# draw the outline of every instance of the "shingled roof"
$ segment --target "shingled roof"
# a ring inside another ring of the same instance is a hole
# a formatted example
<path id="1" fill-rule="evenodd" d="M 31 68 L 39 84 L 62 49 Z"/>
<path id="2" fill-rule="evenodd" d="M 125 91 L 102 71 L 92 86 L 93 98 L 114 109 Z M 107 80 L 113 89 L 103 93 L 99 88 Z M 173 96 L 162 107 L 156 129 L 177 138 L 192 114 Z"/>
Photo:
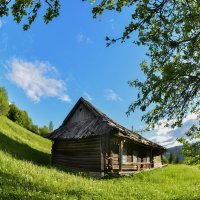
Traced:
<path id="1" fill-rule="evenodd" d="M 93 105 L 81 97 L 73 108 L 67 116 L 60 127 L 51 133 L 48 137 L 49 139 L 54 140 L 58 139 L 67 140 L 73 140 L 71 139 L 77 140 L 94 136 L 98 136 L 110 133 L 114 133 L 114 132 L 123 137 L 133 140 L 138 143 L 145 144 L 143 145 L 151 146 L 162 149 L 166 149 L 165 148 L 161 146 L 146 139 L 140 135 L 132 131 L 131 131 L 115 122 L 106 115 L 93 106 Z M 83 121 L 75 122 L 72 124 L 68 125 L 67 122 L 71 118 L 73 114 L 81 103 L 89 110 L 90 110 L 95 117 L 91 119 L 88 119 Z"/>

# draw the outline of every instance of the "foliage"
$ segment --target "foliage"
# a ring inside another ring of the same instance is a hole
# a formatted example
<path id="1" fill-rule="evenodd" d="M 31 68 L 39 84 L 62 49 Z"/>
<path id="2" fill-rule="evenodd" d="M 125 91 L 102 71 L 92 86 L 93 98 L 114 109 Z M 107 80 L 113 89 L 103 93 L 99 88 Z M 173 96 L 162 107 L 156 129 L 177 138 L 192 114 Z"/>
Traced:
<path id="1" fill-rule="evenodd" d="M 50 120 L 49 127 L 49 132 L 53 132 L 54 128 L 53 122 L 51 121 Z"/>
<path id="2" fill-rule="evenodd" d="M 17 0 L 13 1 L 7 0 L 2 0 L 0 4 L 0 17 L 2 17 L 10 15 L 11 13 L 15 21 L 19 24 L 25 17 L 27 21 L 23 26 L 24 31 L 25 30 L 29 29 L 31 25 L 34 21 L 38 15 L 39 11 L 41 8 L 45 9 L 45 13 L 43 15 L 43 19 L 46 24 L 48 24 L 51 20 L 59 15 L 60 7 L 60 0 L 42 0 L 44 1 L 39 0 L 33 1 L 35 0 Z"/>
<path id="3" fill-rule="evenodd" d="M 31 119 L 28 115 L 26 111 L 21 110 L 14 104 L 10 104 L 10 109 L 8 114 L 8 118 L 12 120 L 14 122 L 15 122 L 21 126 L 29 130 L 31 130 L 32 126 L 32 121 Z"/>
<path id="4" fill-rule="evenodd" d="M 42 135 L 44 135 L 50 132 L 49 128 L 45 125 L 43 127 L 39 128 L 39 133 Z"/>
<path id="5" fill-rule="evenodd" d="M 165 158 L 167 157 L 163 155 L 162 160 L 163 164 L 168 164 L 169 162 L 167 158 Z"/>
<path id="6" fill-rule="evenodd" d="M 171 152 L 170 151 L 169 159 L 168 159 L 170 164 L 172 164 L 174 161 L 174 154 Z"/>
<path id="7" fill-rule="evenodd" d="M 146 122 L 150 128 L 154 128 L 155 124 L 164 123 L 167 127 L 170 123 L 171 127 L 181 126 L 183 120 L 190 112 L 199 115 L 200 107 L 200 56 L 200 0 L 177 1 L 171 0 L 152 0 L 148 1 L 144 0 L 101 0 L 92 10 L 94 18 L 109 10 L 114 10 L 120 13 L 124 9 L 128 7 L 132 7 L 133 13 L 129 23 L 126 27 L 121 37 L 115 38 L 106 37 L 108 47 L 117 41 L 124 42 L 131 37 L 133 32 L 138 33 L 138 39 L 133 42 L 138 45 L 145 45 L 149 48 L 147 54 L 150 59 L 148 63 L 144 61 L 141 64 L 141 69 L 146 77 L 145 81 L 134 80 L 129 82 L 129 86 L 138 88 L 137 100 L 131 104 L 127 113 L 128 115 L 137 108 L 146 112 L 141 119 Z"/>
<path id="8" fill-rule="evenodd" d="M 8 114 L 9 108 L 9 103 L 7 93 L 5 88 L 4 87 L 0 87 L 0 116 L 3 115 L 7 116 L 6 115 Z"/>
<path id="9" fill-rule="evenodd" d="M 144 172 L 127 177 L 108 179 L 98 179 L 92 178 L 78 174 L 63 171 L 49 166 L 49 160 L 51 148 L 51 142 L 32 133 L 21 127 L 4 117 L 0 117 L 0 199 L 4 200 L 11 199 L 57 199 L 61 200 L 76 199 L 153 199 L 165 200 L 172 199 L 185 199 L 190 200 L 195 199 L 199 199 L 200 195 L 199 193 L 200 187 L 199 178 L 200 180 L 200 170 L 197 166 L 175 165 L 170 165 L 167 167 L 155 170 Z"/>
<path id="10" fill-rule="evenodd" d="M 183 144 L 182 151 L 183 154 L 185 158 L 185 163 L 190 164 L 200 164 L 200 127 L 196 125 L 193 125 L 188 132 L 185 133 L 185 134 L 188 138 L 188 139 L 181 137 L 183 138 L 181 138 L 177 140 Z"/>
<path id="11" fill-rule="evenodd" d="M 39 134 L 39 130 L 38 125 L 36 125 L 32 124 L 30 131 L 35 132 L 33 133 Z"/>
<path id="12" fill-rule="evenodd" d="M 44 134 L 49 133 L 49 130 L 47 126 L 44 126 L 40 128 L 39 129 L 37 125 L 33 124 L 32 120 L 29 116 L 27 112 L 18 108 L 15 104 L 10 104 L 10 109 L 8 113 L 8 118 L 14 122 L 30 131 L 35 133 L 38 134 Z"/>

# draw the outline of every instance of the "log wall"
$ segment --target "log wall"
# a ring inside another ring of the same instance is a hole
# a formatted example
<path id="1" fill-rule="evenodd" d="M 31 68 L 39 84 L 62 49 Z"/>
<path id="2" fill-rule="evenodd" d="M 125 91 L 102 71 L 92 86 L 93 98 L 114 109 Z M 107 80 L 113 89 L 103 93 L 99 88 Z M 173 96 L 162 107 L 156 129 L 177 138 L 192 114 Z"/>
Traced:
<path id="1" fill-rule="evenodd" d="M 61 166 L 65 168 L 78 169 L 86 171 L 90 171 L 99 172 L 101 171 L 101 149 L 100 138 L 93 138 L 89 139 L 84 139 L 76 141 L 70 141 L 58 140 L 54 142 L 52 150 L 52 164 L 54 165 Z"/>

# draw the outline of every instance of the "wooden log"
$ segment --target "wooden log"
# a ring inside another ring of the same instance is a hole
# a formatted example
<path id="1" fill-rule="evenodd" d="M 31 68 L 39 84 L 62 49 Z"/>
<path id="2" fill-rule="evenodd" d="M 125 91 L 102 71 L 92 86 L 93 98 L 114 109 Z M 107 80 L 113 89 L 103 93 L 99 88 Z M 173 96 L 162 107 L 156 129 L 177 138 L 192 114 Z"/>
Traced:
<path id="1" fill-rule="evenodd" d="M 61 146 L 68 147 L 72 147 L 76 146 L 74 147 L 78 146 L 82 147 L 83 146 L 99 146 L 100 144 L 99 140 L 98 142 L 86 143 L 75 143 L 69 144 L 71 143 L 64 143 L 62 144 L 58 143 L 57 147 Z"/>
<path id="2" fill-rule="evenodd" d="M 64 157 L 58 156 L 54 156 L 54 159 L 60 159 L 67 160 L 78 161 L 82 162 L 80 161 L 85 162 L 100 162 L 101 160 L 101 158 L 100 157 L 86 158 L 88 157 L 83 158 L 77 157 L 79 158 L 69 157 Z"/>
<path id="3" fill-rule="evenodd" d="M 119 170 L 119 165 L 113 165 L 112 168 L 114 170 Z"/>
<path id="4" fill-rule="evenodd" d="M 122 164 L 123 150 L 123 141 L 120 141 L 119 150 L 119 171 L 122 171 Z"/>
<path id="5" fill-rule="evenodd" d="M 101 170 L 100 166 L 99 165 L 91 164 L 86 164 L 88 165 L 84 164 L 69 162 L 65 162 L 62 160 L 60 160 L 56 162 L 55 163 L 56 166 L 58 164 L 66 167 L 70 166 L 77 167 L 88 168 L 92 169 L 92 168 Z"/>
<path id="6" fill-rule="evenodd" d="M 95 162 L 91 163 L 88 162 L 87 164 L 85 163 L 75 162 L 71 161 L 59 160 L 55 160 L 56 162 L 55 161 L 56 165 L 58 163 L 63 163 L 64 166 L 68 166 L 72 165 L 81 166 L 87 167 L 88 166 L 95 167 L 100 169 L 100 165 Z"/>
<path id="7" fill-rule="evenodd" d="M 71 150 L 76 151 L 85 149 L 92 150 L 92 149 L 99 150 L 100 146 L 85 146 L 83 147 L 78 146 L 74 147 L 59 147 L 55 149 L 56 151 L 61 150 Z"/>
<path id="8" fill-rule="evenodd" d="M 69 160 L 59 159 L 55 159 L 55 160 L 57 163 L 62 162 L 62 163 L 67 165 L 72 164 L 74 164 L 82 166 L 98 166 L 100 169 L 100 166 L 98 162 L 90 162 L 84 163 L 84 162 Z"/>

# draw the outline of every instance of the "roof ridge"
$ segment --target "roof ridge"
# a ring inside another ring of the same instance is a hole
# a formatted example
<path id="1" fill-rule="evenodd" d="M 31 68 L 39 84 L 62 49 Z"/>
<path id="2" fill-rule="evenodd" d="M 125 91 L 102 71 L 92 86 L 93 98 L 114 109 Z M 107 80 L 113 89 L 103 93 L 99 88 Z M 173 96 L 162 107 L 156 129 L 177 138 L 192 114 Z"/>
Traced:
<path id="1" fill-rule="evenodd" d="M 78 101 L 77 101 L 75 105 L 64 120 L 61 126 L 52 133 L 49 138 L 51 138 L 54 134 L 55 131 L 56 133 L 59 129 L 63 129 L 66 123 L 71 117 L 81 102 L 82 103 L 94 114 L 94 115 L 102 120 L 102 122 L 105 122 L 107 126 L 106 125 L 107 129 L 109 126 L 110 128 L 118 130 L 122 134 L 127 137 L 136 139 L 136 140 L 140 141 L 149 145 L 152 145 L 163 148 L 163 147 L 145 138 L 139 134 L 130 130 L 123 126 L 119 124 L 113 120 L 104 113 L 102 112 L 98 109 L 90 102 L 86 100 L 82 97 L 80 97 Z M 57 135 L 58 137 L 62 135 L 63 133 Z"/>

